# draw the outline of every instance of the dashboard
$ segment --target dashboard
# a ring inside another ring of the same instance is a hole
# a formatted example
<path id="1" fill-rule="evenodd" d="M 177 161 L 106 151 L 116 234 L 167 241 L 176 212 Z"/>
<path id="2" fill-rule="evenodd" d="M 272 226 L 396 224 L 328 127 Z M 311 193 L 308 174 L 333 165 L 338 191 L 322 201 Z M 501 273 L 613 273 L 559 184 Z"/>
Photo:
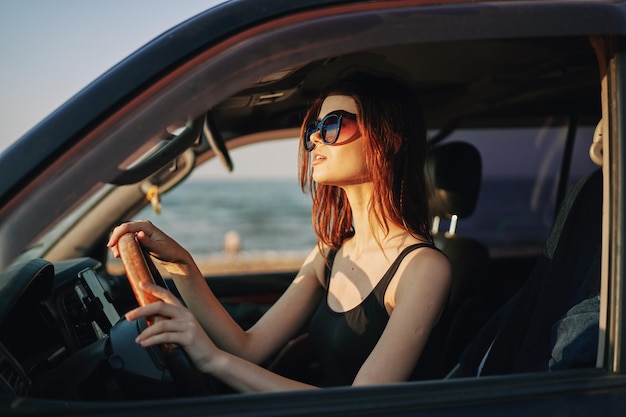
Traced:
<path id="1" fill-rule="evenodd" d="M 23 397 L 35 396 L 43 398 L 93 400 L 143 398 L 152 395 L 164 395 L 170 391 L 172 379 L 165 365 L 154 350 L 142 348 L 133 341 L 146 322 L 128 322 L 120 315 L 137 305 L 126 278 L 108 274 L 99 262 L 88 257 L 52 264 L 42 259 L 36 259 L 11 267 L 0 276 L 0 385 L 0 391 Z"/>

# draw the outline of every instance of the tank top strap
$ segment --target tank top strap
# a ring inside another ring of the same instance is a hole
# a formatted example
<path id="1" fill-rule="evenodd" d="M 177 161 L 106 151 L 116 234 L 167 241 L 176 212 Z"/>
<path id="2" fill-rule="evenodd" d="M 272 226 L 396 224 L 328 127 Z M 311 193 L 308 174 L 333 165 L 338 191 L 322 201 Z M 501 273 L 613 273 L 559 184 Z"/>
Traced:
<path id="1" fill-rule="evenodd" d="M 326 292 L 328 292 L 331 273 L 332 272 L 332 268 L 337 251 L 338 250 L 333 250 L 331 249 L 328 254 L 324 272 L 324 277 L 326 288 Z"/>
<path id="2" fill-rule="evenodd" d="M 417 243 L 409 246 L 402 250 L 402 251 L 385 273 L 374 289 L 373 292 L 381 305 L 384 305 L 384 295 L 391 280 L 394 277 L 396 272 L 404 258 L 410 253 L 420 248 L 427 247 L 442 252 L 436 246 L 430 243 Z"/>
<path id="3" fill-rule="evenodd" d="M 382 286 L 382 294 L 384 294 L 389 283 L 393 277 L 403 259 L 411 252 L 422 247 L 428 247 L 441 252 L 436 246 L 430 243 L 418 243 L 406 247 L 398 256 L 386 272 L 381 281 L 377 284 L 376 289 Z M 328 291 L 331 272 L 332 272 L 332 268 L 337 251 L 335 250 L 330 250 L 327 257 L 327 261 L 325 267 L 324 276 L 326 288 L 326 291 Z"/>

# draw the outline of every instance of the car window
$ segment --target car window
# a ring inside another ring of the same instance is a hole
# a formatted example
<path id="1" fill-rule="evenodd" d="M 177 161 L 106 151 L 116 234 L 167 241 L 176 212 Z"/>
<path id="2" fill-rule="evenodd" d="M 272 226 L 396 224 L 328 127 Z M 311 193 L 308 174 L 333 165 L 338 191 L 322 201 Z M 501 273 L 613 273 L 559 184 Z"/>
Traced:
<path id="1" fill-rule="evenodd" d="M 210 160 L 182 183 L 161 197 L 161 208 L 158 214 L 150 204 L 132 218 L 149 220 L 172 236 L 191 252 L 205 274 L 210 275 L 259 271 L 296 270 L 316 242 L 311 225 L 311 207 L 310 196 L 302 192 L 297 181 L 297 167 L 294 162 L 297 143 L 293 140 L 264 142 L 233 150 L 231 156 L 235 164 L 234 174 L 227 173 L 217 158 Z M 474 238 L 484 243 L 495 257 L 500 253 L 539 253 L 554 219 L 558 181 L 567 134 L 567 121 L 550 121 L 538 127 L 504 127 L 488 129 L 460 129 L 452 133 L 445 141 L 464 141 L 473 144 L 480 151 L 483 168 L 483 180 L 476 209 L 470 217 L 458 221 L 456 232 L 460 235 Z M 570 172 L 569 187 L 595 167 L 587 155 L 593 132 L 593 126 L 582 126 L 577 129 Z M 443 218 L 439 230 L 447 230 L 449 223 Z M 254 158 L 253 168 L 239 163 L 252 163 L 247 158 Z M 115 270 L 116 260 L 110 259 L 111 267 Z M 277 159 L 276 153 L 285 153 Z"/>
<path id="2" fill-rule="evenodd" d="M 481 154 L 483 177 L 479 198 L 474 213 L 467 218 L 458 220 L 456 231 L 459 235 L 472 237 L 481 241 L 488 246 L 493 254 L 503 251 L 530 251 L 540 250 L 554 220 L 558 184 L 567 133 L 567 122 L 560 123 L 550 122 L 538 127 L 477 129 L 461 129 L 454 132 L 446 141 L 464 141 L 473 144 Z M 593 126 L 582 126 L 577 129 L 568 184 L 570 188 L 583 176 L 596 167 L 589 158 L 588 151 L 593 135 Z M 449 223 L 441 222 L 440 231 L 448 227 Z"/>
<path id="3" fill-rule="evenodd" d="M 182 183 L 161 197 L 160 213 L 149 204 L 132 218 L 151 221 L 175 239 L 190 252 L 203 271 L 207 275 L 262 271 L 297 270 L 310 250 L 315 246 L 316 241 L 311 225 L 311 198 L 299 187 L 296 160 L 297 140 L 270 141 L 234 149 L 231 153 L 235 168 L 232 174 L 227 172 L 217 158 L 210 160 Z"/>

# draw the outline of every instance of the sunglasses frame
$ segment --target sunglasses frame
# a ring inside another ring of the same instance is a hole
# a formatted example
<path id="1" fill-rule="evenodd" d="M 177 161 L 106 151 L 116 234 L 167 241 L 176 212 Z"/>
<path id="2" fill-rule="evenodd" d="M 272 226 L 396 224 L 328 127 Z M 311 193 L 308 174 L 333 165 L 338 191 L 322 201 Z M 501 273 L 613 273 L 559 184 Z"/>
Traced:
<path id="1" fill-rule="evenodd" d="M 314 120 L 307 123 L 303 135 L 303 141 L 304 149 L 308 152 L 312 152 L 316 145 L 310 139 L 313 134 L 320 132 L 320 136 L 323 144 L 328 145 L 332 145 L 336 144 L 341 132 L 342 121 L 344 117 L 356 121 L 357 119 L 356 114 L 342 110 L 336 110 L 327 114 L 319 121 Z M 335 136 L 331 141 L 327 141 L 326 138 L 327 134 L 325 129 L 323 130 L 325 122 L 332 117 L 337 117 L 337 132 Z"/>

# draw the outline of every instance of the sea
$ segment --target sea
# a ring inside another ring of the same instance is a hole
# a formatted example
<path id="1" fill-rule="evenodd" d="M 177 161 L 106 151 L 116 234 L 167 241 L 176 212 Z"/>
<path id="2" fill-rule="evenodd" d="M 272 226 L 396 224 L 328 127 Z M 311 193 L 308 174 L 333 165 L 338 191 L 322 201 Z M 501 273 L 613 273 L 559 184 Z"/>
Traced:
<path id="1" fill-rule="evenodd" d="M 304 193 L 295 179 L 222 180 L 195 178 L 185 182 L 161 197 L 161 211 L 158 215 L 149 206 L 136 215 L 135 219 L 147 219 L 175 239 L 197 259 L 206 260 L 224 255 L 224 242 L 227 235 L 236 235 L 241 243 L 240 254 L 258 257 L 303 257 L 317 244 L 311 225 L 311 200 L 309 195 Z M 548 185 L 541 187 L 531 181 L 522 179 L 515 182 L 485 181 L 475 212 L 469 219 L 459 219 L 456 230 L 457 234 L 478 239 L 490 246 L 536 245 L 541 243 L 547 235 L 554 216 L 554 204 L 544 204 L 552 198 L 555 191 Z M 443 220 L 439 230 L 443 233 L 448 230 L 449 222 Z"/>
<path id="2" fill-rule="evenodd" d="M 161 196 L 161 211 L 156 214 L 150 205 L 136 215 L 135 219 L 147 219 L 180 243 L 184 247 L 197 259 L 202 260 L 222 256 L 224 252 L 224 241 L 227 235 L 236 235 L 240 242 L 240 252 L 244 255 L 265 258 L 281 256 L 293 258 L 306 256 L 317 244 L 311 224 L 311 196 L 304 193 L 295 179 L 223 180 L 195 178 L 182 184 Z"/>

